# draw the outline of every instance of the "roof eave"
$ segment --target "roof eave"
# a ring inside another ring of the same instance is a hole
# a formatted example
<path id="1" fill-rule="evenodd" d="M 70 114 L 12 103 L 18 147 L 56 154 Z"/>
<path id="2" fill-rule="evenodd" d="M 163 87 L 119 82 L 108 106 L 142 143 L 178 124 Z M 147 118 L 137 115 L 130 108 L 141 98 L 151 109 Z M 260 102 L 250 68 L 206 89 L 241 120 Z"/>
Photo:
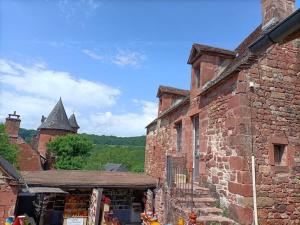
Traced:
<path id="1" fill-rule="evenodd" d="M 274 43 L 283 44 L 290 40 L 290 38 L 289 40 L 290 35 L 296 34 L 300 29 L 300 8 L 293 13 L 285 19 L 279 23 L 269 31 L 261 37 L 253 42 L 253 43 L 249 45 L 249 50 L 254 54 L 259 54 L 264 51 Z"/>

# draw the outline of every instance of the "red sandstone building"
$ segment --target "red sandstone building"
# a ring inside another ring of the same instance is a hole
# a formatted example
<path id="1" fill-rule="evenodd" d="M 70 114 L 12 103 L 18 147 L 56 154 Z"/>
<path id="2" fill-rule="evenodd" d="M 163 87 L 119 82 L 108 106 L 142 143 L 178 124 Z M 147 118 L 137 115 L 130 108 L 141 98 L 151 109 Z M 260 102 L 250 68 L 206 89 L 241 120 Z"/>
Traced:
<path id="1" fill-rule="evenodd" d="M 20 170 L 25 171 L 33 171 L 38 170 L 47 169 L 51 168 L 51 159 L 47 151 L 46 144 L 52 140 L 56 137 L 72 133 L 77 133 L 79 126 L 77 122 L 74 113 L 68 118 L 66 113 L 61 98 L 59 100 L 52 110 L 46 119 L 43 115 L 41 121 L 41 125 L 39 126 L 37 135 L 33 139 L 31 145 L 27 144 L 19 135 L 20 123 L 20 115 L 17 115 L 15 111 L 14 114 L 10 114 L 6 119 L 5 125 L 5 129 L 9 136 L 11 140 L 11 142 L 17 144 L 19 151 L 17 158 L 17 163 Z"/>
<path id="2" fill-rule="evenodd" d="M 20 184 L 19 186 L 20 175 L 12 165 L 0 156 L 0 224 L 5 224 L 5 219 L 9 216 L 13 215 L 18 192 L 19 190 Z"/>
<path id="3" fill-rule="evenodd" d="M 162 180 L 167 180 L 167 157 L 184 157 L 189 174 L 199 184 L 209 189 L 211 194 L 219 199 L 221 207 L 227 209 L 229 217 L 242 224 L 252 224 L 254 208 L 257 208 L 259 224 L 300 224 L 300 80 L 300 11 L 293 12 L 295 0 L 262 0 L 262 22 L 234 51 L 198 44 L 193 44 L 188 61 L 191 66 L 191 83 L 190 90 L 182 90 L 170 87 L 160 86 L 157 95 L 159 99 L 158 117 L 147 126 L 147 134 L 145 168 L 145 172 Z M 255 191 L 253 185 L 252 167 L 251 160 L 253 155 L 255 159 Z M 209 217 L 204 217 L 209 221 L 221 221 L 222 217 L 214 220 Z M 253 205 L 253 193 L 257 193 L 255 197 L 257 207 Z M 157 197 L 162 205 L 166 204 L 162 197 Z M 208 209 L 198 209 L 208 212 L 214 208 Z M 161 222 L 166 220 L 161 214 Z"/>

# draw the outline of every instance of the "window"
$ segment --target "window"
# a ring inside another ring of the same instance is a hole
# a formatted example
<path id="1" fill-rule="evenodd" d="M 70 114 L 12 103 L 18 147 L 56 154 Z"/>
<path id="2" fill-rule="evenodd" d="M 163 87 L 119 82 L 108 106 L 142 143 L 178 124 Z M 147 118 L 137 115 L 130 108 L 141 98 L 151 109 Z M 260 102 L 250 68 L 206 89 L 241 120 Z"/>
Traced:
<path id="1" fill-rule="evenodd" d="M 177 152 L 181 152 L 182 148 L 182 122 L 180 122 L 175 125 L 176 127 L 177 137 L 177 141 L 176 148 Z"/>
<path id="2" fill-rule="evenodd" d="M 283 160 L 286 147 L 286 145 L 280 144 L 274 144 L 274 164 L 277 165 L 285 165 L 284 160 Z"/>
<path id="3" fill-rule="evenodd" d="M 199 88 L 200 86 L 200 68 L 199 66 L 196 70 L 195 68 L 195 82 L 196 88 Z"/>

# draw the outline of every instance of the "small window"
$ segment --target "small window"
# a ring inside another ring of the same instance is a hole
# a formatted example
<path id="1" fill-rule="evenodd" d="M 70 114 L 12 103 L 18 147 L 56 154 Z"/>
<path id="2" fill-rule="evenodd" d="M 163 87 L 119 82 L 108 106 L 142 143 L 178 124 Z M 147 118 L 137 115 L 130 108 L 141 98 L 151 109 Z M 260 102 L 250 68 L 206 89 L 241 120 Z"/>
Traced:
<path id="1" fill-rule="evenodd" d="M 275 165 L 285 165 L 284 160 L 284 155 L 286 147 L 285 145 L 281 144 L 274 144 L 274 161 Z"/>
<path id="2" fill-rule="evenodd" d="M 182 148 L 182 122 L 180 122 L 175 125 L 176 127 L 177 137 L 177 141 L 176 148 L 177 152 L 181 152 Z"/>
<path id="3" fill-rule="evenodd" d="M 197 88 L 201 87 L 200 86 L 200 67 L 198 67 L 195 71 L 195 83 Z"/>

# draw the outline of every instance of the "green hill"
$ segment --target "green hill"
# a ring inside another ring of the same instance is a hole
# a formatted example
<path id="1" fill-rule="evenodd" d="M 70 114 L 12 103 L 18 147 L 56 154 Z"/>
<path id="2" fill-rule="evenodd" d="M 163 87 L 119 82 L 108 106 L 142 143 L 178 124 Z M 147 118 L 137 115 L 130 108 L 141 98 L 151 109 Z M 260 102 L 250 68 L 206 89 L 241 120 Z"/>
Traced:
<path id="1" fill-rule="evenodd" d="M 83 134 L 78 134 L 86 137 L 91 140 L 94 145 L 91 155 L 87 159 L 87 161 L 82 169 L 93 170 L 102 170 L 106 163 L 120 163 L 126 165 L 129 171 L 138 172 L 143 172 L 144 166 L 146 136 L 128 137 L 123 137 L 87 134 Z M 28 130 L 21 127 L 19 134 L 26 142 L 30 143 L 33 136 L 37 134 L 37 130 Z"/>

